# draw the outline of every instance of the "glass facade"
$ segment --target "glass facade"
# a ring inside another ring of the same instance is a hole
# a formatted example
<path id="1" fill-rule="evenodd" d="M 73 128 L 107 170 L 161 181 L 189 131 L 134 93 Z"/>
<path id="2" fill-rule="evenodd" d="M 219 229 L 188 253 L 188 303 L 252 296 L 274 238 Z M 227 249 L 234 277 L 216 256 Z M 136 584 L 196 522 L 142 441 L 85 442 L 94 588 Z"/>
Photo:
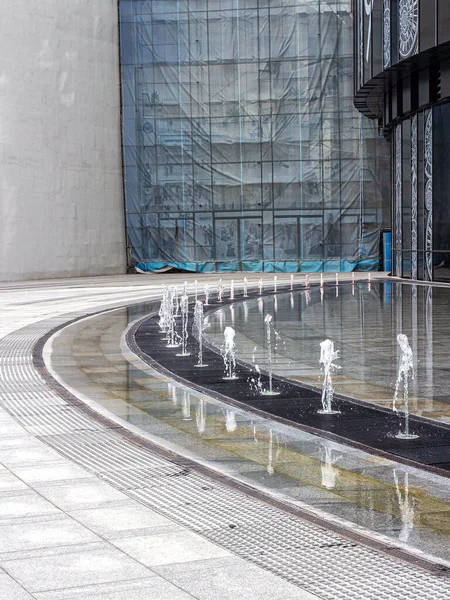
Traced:
<path id="1" fill-rule="evenodd" d="M 123 132 L 127 226 L 130 263 L 144 270 L 155 270 L 169 265 L 188 270 L 309 271 L 367 269 L 378 266 L 380 229 L 390 221 L 390 164 L 388 143 L 378 136 L 376 123 L 360 115 L 353 106 L 353 25 L 350 0 L 165 0 L 120 0 L 123 107 Z"/>

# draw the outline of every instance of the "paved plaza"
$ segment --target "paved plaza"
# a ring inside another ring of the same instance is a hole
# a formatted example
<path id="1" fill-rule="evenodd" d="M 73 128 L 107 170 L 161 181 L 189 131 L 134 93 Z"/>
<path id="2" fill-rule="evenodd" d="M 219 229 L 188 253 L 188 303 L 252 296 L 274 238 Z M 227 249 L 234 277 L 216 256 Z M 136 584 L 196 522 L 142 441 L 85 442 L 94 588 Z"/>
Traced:
<path id="1" fill-rule="evenodd" d="M 117 276 L 1 285 L 0 294 L 0 600 L 107 600 L 216 600 L 412 599 L 450 599 L 449 495 L 449 479 L 335 443 L 328 444 L 320 438 L 228 406 L 189 388 L 143 362 L 126 344 L 126 332 L 133 323 L 158 308 L 163 283 L 182 285 L 186 278 L 192 296 L 195 276 L 194 275 Z M 426 385 L 423 399 L 416 390 L 415 412 L 446 422 L 445 405 L 431 403 Z M 296 356 L 296 378 L 316 385 L 317 376 L 305 356 Z M 376 402 L 383 405 L 390 378 L 369 382 Z M 356 395 L 362 380 L 344 373 L 339 383 Z M 305 322 L 317 328 L 320 301 L 305 312 Z M 242 330 L 243 358 L 247 358 L 254 340 L 249 331 Z M 199 283 L 217 286 L 217 275 L 198 276 Z M 218 333 L 217 316 L 212 318 L 210 343 Z M 291 363 L 280 360 L 277 369 L 285 376 Z M 403 478 L 408 473 L 412 496 L 407 499 Z M 280 290 L 289 285 L 289 275 L 279 275 Z M 237 293 L 241 293 L 242 277 L 234 273 Z M 402 513 L 401 506 L 414 507 L 414 515 Z M 249 274 L 249 284 L 256 286 L 259 276 Z M 274 276 L 265 275 L 265 285 L 271 285 Z M 367 279 L 362 273 L 356 275 L 356 283 Z M 318 275 L 311 275 L 312 284 L 318 283 Z M 226 286 L 233 276 L 223 275 Z M 332 464 L 323 457 L 333 453 Z M 296 274 L 299 285 L 305 278 Z"/>

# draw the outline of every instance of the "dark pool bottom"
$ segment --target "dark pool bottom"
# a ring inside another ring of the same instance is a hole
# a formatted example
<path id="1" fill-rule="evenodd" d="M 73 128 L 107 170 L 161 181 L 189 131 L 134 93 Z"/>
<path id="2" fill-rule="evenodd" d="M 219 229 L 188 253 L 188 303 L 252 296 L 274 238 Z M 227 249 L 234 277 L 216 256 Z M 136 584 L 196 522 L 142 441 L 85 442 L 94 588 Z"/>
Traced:
<path id="1" fill-rule="evenodd" d="M 236 370 L 239 379 L 232 381 L 223 380 L 224 366 L 222 358 L 216 349 L 204 347 L 203 358 L 209 368 L 196 368 L 198 344 L 194 338 L 189 338 L 190 357 L 176 357 L 176 350 L 167 347 L 159 328 L 157 316 L 153 316 L 140 323 L 129 331 L 127 338 L 129 346 L 147 363 L 194 388 L 233 405 L 289 423 L 314 434 L 358 447 L 364 450 L 450 477 L 450 427 L 417 417 L 410 417 L 411 433 L 418 434 L 418 439 L 402 440 L 395 437 L 403 428 L 402 414 L 338 395 L 332 407 L 340 412 L 336 415 L 324 415 L 317 412 L 322 406 L 320 392 L 297 383 L 273 377 L 273 389 L 281 393 L 277 396 L 263 396 L 252 390 L 248 380 L 254 375 L 248 365 L 238 364 Z M 263 373 L 262 384 L 267 387 L 268 377 Z M 215 309 L 218 305 L 209 307 Z"/>

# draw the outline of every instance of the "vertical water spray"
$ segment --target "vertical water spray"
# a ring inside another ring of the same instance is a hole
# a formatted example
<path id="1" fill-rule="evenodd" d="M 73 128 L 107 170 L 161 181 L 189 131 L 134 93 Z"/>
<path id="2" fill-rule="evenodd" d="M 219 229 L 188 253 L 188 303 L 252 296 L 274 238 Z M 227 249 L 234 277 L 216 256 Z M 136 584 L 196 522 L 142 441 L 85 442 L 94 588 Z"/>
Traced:
<path id="1" fill-rule="evenodd" d="M 266 328 L 266 339 L 268 356 L 267 360 L 268 374 L 269 379 L 268 382 L 269 386 L 268 389 L 261 392 L 265 395 L 279 395 L 279 392 L 273 390 L 273 362 L 272 341 L 273 317 L 269 314 L 267 314 L 264 320 Z"/>
<path id="2" fill-rule="evenodd" d="M 338 358 L 339 358 L 339 351 L 335 350 L 333 341 L 327 339 L 320 343 L 321 353 L 319 362 L 323 367 L 324 373 L 324 377 L 322 389 L 322 409 L 318 411 L 321 414 L 326 414 L 330 415 L 335 414 L 339 414 L 339 411 L 332 410 L 332 403 L 334 392 L 332 381 L 332 372 L 336 369 L 340 369 L 340 367 L 332 362 Z"/>
<path id="3" fill-rule="evenodd" d="M 277 291 L 277 276 L 274 276 L 274 281 L 273 285 L 274 293 L 278 292 Z"/>
<path id="4" fill-rule="evenodd" d="M 197 302 L 198 298 L 198 282 L 196 279 L 194 282 L 194 290 L 195 298 L 195 302 Z"/>
<path id="5" fill-rule="evenodd" d="M 184 283 L 183 295 L 188 296 L 188 292 L 187 288 L 188 284 L 186 280 Z"/>
<path id="6" fill-rule="evenodd" d="M 181 324 L 182 328 L 181 335 L 181 353 L 178 353 L 177 356 L 185 357 L 186 356 L 190 356 L 190 354 L 187 350 L 188 329 L 189 313 L 189 301 L 188 297 L 185 293 L 181 298 L 180 304 L 181 316 L 182 320 Z"/>
<path id="7" fill-rule="evenodd" d="M 248 297 L 248 282 L 247 277 L 244 277 L 244 286 L 243 297 Z"/>
<path id="8" fill-rule="evenodd" d="M 223 299 L 224 285 L 223 287 L 222 279 L 220 279 L 219 282 L 217 289 L 217 301 L 218 303 L 222 303 Z"/>
<path id="9" fill-rule="evenodd" d="M 403 402 L 404 424 L 404 431 L 395 436 L 400 439 L 416 439 L 420 436 L 410 433 L 409 396 L 409 391 L 408 387 L 410 377 L 413 381 L 414 377 L 413 354 L 406 335 L 404 334 L 397 334 L 397 341 L 400 348 L 400 357 L 393 401 L 393 411 L 398 412 L 396 405 L 398 398 L 400 389 L 403 383 Z"/>
<path id="10" fill-rule="evenodd" d="M 164 339 L 168 339 L 169 321 L 169 313 L 170 309 L 169 298 L 169 290 L 168 286 L 163 286 L 163 292 L 161 302 L 159 310 L 159 320 L 158 324 L 161 331 L 164 335 Z"/>
<path id="11" fill-rule="evenodd" d="M 175 319 L 178 306 L 177 290 L 176 287 L 170 287 L 169 290 L 168 300 L 167 315 L 167 330 L 168 334 L 167 336 L 168 340 L 167 347 L 174 348 L 179 347 L 179 337 L 176 331 L 176 323 Z"/>
<path id="12" fill-rule="evenodd" d="M 352 280 L 352 285 L 356 284 L 355 283 L 355 274 L 353 270 L 352 272 L 351 278 Z"/>
<path id="13" fill-rule="evenodd" d="M 174 296 L 174 305 L 175 309 L 174 316 L 176 318 L 180 317 L 179 304 L 178 286 L 174 286 L 175 293 Z"/>
<path id="14" fill-rule="evenodd" d="M 209 300 L 210 288 L 208 284 L 207 283 L 204 287 L 205 302 L 204 303 L 207 307 L 209 304 Z"/>
<path id="15" fill-rule="evenodd" d="M 235 336 L 235 330 L 231 327 L 227 326 L 224 331 L 224 341 L 221 352 L 223 358 L 225 369 L 225 376 L 222 378 L 225 380 L 237 380 L 238 378 L 235 372 L 236 363 L 235 359 L 235 355 L 236 349 L 234 340 Z"/>
<path id="16" fill-rule="evenodd" d="M 208 325 L 207 318 L 204 317 L 203 307 L 203 303 L 199 300 L 195 303 L 194 316 L 194 321 L 193 328 L 199 344 L 198 351 L 198 362 L 194 367 L 207 367 L 208 365 L 203 362 L 203 334 Z"/>
<path id="17" fill-rule="evenodd" d="M 263 289 L 263 282 L 262 278 L 260 278 L 258 283 L 259 291 L 259 295 L 262 295 Z"/>
<path id="18" fill-rule="evenodd" d="M 337 271 L 335 274 L 335 278 L 336 286 L 340 285 L 339 284 L 339 275 Z"/>
<path id="19" fill-rule="evenodd" d="M 294 276 L 295 275 L 291 274 L 290 279 L 290 291 L 292 292 L 294 288 Z"/>
<path id="20" fill-rule="evenodd" d="M 308 287 L 310 286 L 310 280 L 309 275 L 306 275 L 305 280 L 305 287 L 309 288 Z"/>
<path id="21" fill-rule="evenodd" d="M 322 289 L 324 285 L 323 274 L 324 273 L 320 273 L 320 286 Z"/>

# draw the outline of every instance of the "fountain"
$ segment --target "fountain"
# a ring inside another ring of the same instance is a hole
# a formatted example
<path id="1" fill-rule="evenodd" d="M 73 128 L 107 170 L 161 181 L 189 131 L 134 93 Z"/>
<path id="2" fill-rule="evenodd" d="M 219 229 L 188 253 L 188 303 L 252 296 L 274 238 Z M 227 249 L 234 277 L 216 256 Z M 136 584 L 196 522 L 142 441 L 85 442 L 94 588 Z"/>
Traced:
<path id="1" fill-rule="evenodd" d="M 410 499 L 409 494 L 409 474 L 404 472 L 404 486 L 403 484 L 404 494 L 402 495 L 401 489 L 396 470 L 393 471 L 394 479 L 402 524 L 402 528 L 399 535 L 399 541 L 407 542 L 414 527 L 414 504 L 413 499 Z"/>
<path id="2" fill-rule="evenodd" d="M 177 291 L 176 287 L 171 286 L 169 289 L 168 299 L 167 316 L 167 336 L 168 340 L 167 347 L 171 348 L 175 348 L 179 346 L 179 337 L 176 331 L 176 323 L 175 319 L 178 306 L 178 302 Z"/>
<path id="3" fill-rule="evenodd" d="M 264 392 L 261 379 L 261 371 L 259 367 L 255 362 L 255 360 L 253 357 L 254 369 L 255 367 L 256 376 L 250 378 L 249 383 L 250 383 L 250 387 L 255 393 L 259 394 L 263 394 Z"/>
<path id="4" fill-rule="evenodd" d="M 339 351 L 334 349 L 334 344 L 331 340 L 327 339 L 320 343 L 321 353 L 319 363 L 323 365 L 324 373 L 324 377 L 322 389 L 322 409 L 317 412 L 328 415 L 339 414 L 339 411 L 332 410 L 332 403 L 334 392 L 331 374 L 335 369 L 340 369 L 339 365 L 334 365 L 333 361 L 339 357 Z"/>
<path id="5" fill-rule="evenodd" d="M 221 379 L 228 380 L 235 380 L 239 379 L 235 372 L 236 363 L 235 358 L 235 351 L 236 349 L 234 340 L 235 336 L 235 330 L 231 327 L 227 326 L 224 331 L 224 341 L 221 353 L 222 355 L 225 367 L 225 376 Z"/>
<path id="6" fill-rule="evenodd" d="M 175 318 L 179 318 L 180 317 L 179 304 L 178 287 L 176 286 L 175 286 L 172 288 L 175 290 L 174 303 L 175 310 L 174 315 Z"/>
<path id="7" fill-rule="evenodd" d="M 218 294 L 217 297 L 217 301 L 218 303 L 222 303 L 223 301 L 223 297 L 224 287 L 222 283 L 222 279 L 220 279 L 219 282 L 217 289 Z"/>
<path id="8" fill-rule="evenodd" d="M 263 289 L 263 282 L 262 278 L 260 278 L 258 283 L 259 291 L 259 295 L 262 295 Z"/>
<path id="9" fill-rule="evenodd" d="M 247 277 L 244 277 L 244 286 L 243 297 L 246 298 L 248 297 L 248 282 Z"/>
<path id="10" fill-rule="evenodd" d="M 169 290 L 168 286 L 163 286 L 163 292 L 161 302 L 158 315 L 159 315 L 159 321 L 158 323 L 161 331 L 164 335 L 164 339 L 168 339 L 169 319 L 169 313 L 170 309 L 169 300 Z"/>
<path id="11" fill-rule="evenodd" d="M 339 285 L 339 275 L 337 271 L 335 274 L 336 287 L 337 286 Z"/>
<path id="12" fill-rule="evenodd" d="M 203 334 L 205 330 L 208 326 L 208 318 L 204 316 L 203 307 L 203 303 L 199 300 L 195 303 L 194 316 L 194 321 L 193 328 L 195 332 L 198 339 L 199 346 L 198 355 L 198 363 L 194 366 L 198 368 L 207 367 L 208 365 L 203 362 Z"/>
<path id="13" fill-rule="evenodd" d="M 353 287 L 355 284 L 355 274 L 353 270 L 352 272 L 351 278 L 352 282 Z"/>
<path id="14" fill-rule="evenodd" d="M 207 283 L 204 287 L 205 302 L 204 303 L 207 307 L 209 304 L 209 300 L 210 288 L 208 284 Z"/>
<path id="15" fill-rule="evenodd" d="M 290 291 L 292 292 L 294 288 L 294 276 L 295 275 L 291 274 L 290 279 Z"/>
<path id="16" fill-rule="evenodd" d="M 188 296 L 188 292 L 187 288 L 188 284 L 186 280 L 184 283 L 183 295 Z"/>
<path id="17" fill-rule="evenodd" d="M 197 302 L 198 298 L 198 282 L 196 279 L 194 282 L 194 283 L 195 302 Z"/>
<path id="18" fill-rule="evenodd" d="M 180 306 L 182 320 L 181 343 L 181 353 L 177 353 L 176 356 L 185 357 L 191 355 L 187 350 L 188 329 L 189 311 L 189 300 L 187 294 L 185 294 L 181 297 Z"/>
<path id="19" fill-rule="evenodd" d="M 324 273 L 320 273 L 320 286 L 322 289 L 324 285 L 323 274 Z"/>
<path id="20" fill-rule="evenodd" d="M 230 294 L 229 298 L 230 300 L 234 300 L 235 296 L 234 291 L 234 281 L 232 278 L 230 288 Z"/>
<path id="21" fill-rule="evenodd" d="M 277 276 L 274 276 L 274 283 L 273 285 L 274 289 L 274 293 L 278 292 L 277 291 Z"/>
<path id="22" fill-rule="evenodd" d="M 269 387 L 267 390 L 263 390 L 262 394 L 272 396 L 279 395 L 279 392 L 273 390 L 273 376 L 272 353 L 272 326 L 273 328 L 272 320 L 272 316 L 269 314 L 267 314 L 264 320 L 266 327 L 266 338 L 268 353 L 268 363 Z"/>
<path id="23" fill-rule="evenodd" d="M 406 335 L 404 334 L 397 334 L 397 340 L 401 354 L 399 362 L 397 379 L 395 386 L 395 391 L 393 401 L 393 411 L 398 412 L 396 405 L 401 385 L 403 381 L 403 401 L 404 423 L 404 431 L 396 435 L 396 438 L 403 439 L 416 439 L 420 436 L 410 433 L 409 418 L 409 397 L 408 382 L 409 378 L 414 379 L 413 354 Z"/>

